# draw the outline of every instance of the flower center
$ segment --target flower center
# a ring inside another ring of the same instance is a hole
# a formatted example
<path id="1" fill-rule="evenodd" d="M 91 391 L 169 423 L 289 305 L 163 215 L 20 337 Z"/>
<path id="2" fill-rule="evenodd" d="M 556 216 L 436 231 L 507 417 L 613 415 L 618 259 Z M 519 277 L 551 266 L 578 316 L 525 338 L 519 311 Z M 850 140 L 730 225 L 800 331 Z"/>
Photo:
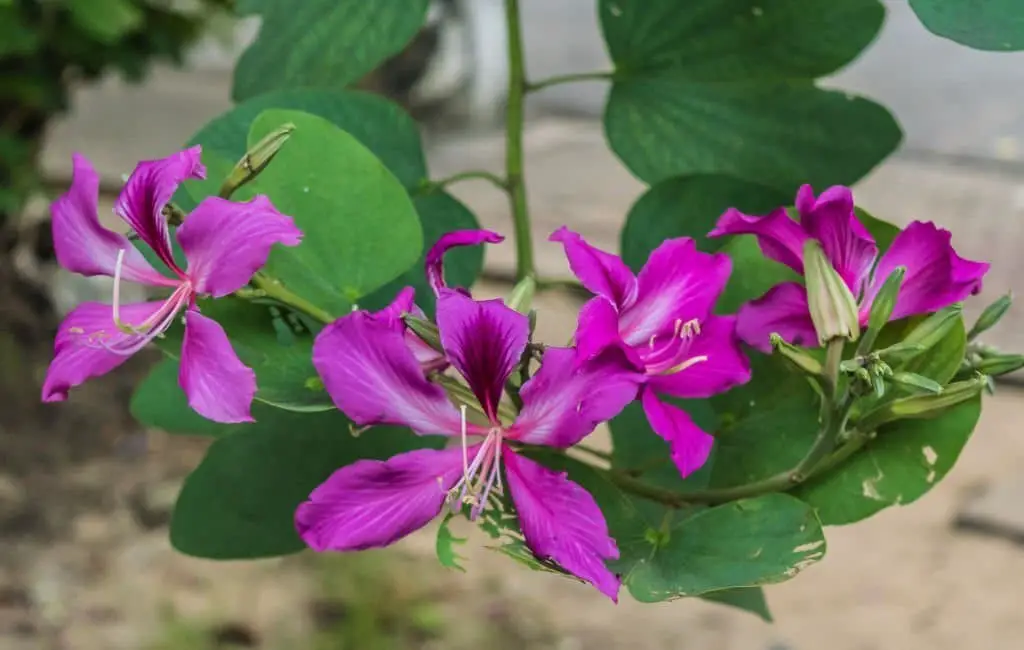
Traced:
<path id="1" fill-rule="evenodd" d="M 128 323 L 121 318 L 120 291 L 121 277 L 126 250 L 120 249 L 115 267 L 112 303 L 112 319 L 117 332 L 100 330 L 86 334 L 82 328 L 73 328 L 68 331 L 72 334 L 84 335 L 84 344 L 91 347 L 101 347 L 113 353 L 126 356 L 133 354 L 166 331 L 173 322 L 175 316 L 183 305 L 187 304 L 193 293 L 189 282 L 182 282 L 160 307 L 142 322 L 135 324 Z"/>
<path id="2" fill-rule="evenodd" d="M 677 318 L 672 334 L 668 336 L 655 335 L 650 338 L 647 345 L 639 350 L 641 358 L 644 363 L 647 375 L 669 375 L 677 373 L 698 363 L 708 361 L 707 355 L 690 356 L 690 348 L 693 340 L 700 335 L 700 327 L 698 319 L 686 321 Z"/>
<path id="3" fill-rule="evenodd" d="M 470 460 L 467 427 L 466 406 L 462 404 L 461 409 L 461 441 L 463 457 L 463 475 L 459 482 L 450 490 L 447 499 L 453 512 L 459 511 L 465 503 L 471 505 L 470 519 L 474 521 L 485 508 L 492 489 L 500 496 L 503 489 L 500 474 L 500 465 L 504 431 L 498 426 L 490 428 L 471 460 Z"/>

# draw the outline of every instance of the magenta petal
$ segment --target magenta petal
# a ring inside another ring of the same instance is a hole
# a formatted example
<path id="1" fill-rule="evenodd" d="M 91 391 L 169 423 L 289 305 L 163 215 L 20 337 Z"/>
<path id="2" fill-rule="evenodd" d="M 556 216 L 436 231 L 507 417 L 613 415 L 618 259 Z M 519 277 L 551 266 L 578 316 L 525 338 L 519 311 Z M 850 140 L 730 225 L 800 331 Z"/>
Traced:
<path id="1" fill-rule="evenodd" d="M 726 391 L 749 381 L 751 376 L 750 364 L 742 349 L 736 331 L 736 316 L 713 316 L 703 322 L 688 348 L 687 355 L 691 360 L 702 359 L 674 374 L 651 377 L 649 383 L 658 392 L 684 398 L 706 398 Z"/>
<path id="2" fill-rule="evenodd" d="M 55 355 L 47 371 L 42 391 L 42 401 L 47 402 L 61 401 L 67 398 L 68 390 L 83 383 L 88 379 L 106 374 L 126 361 L 131 355 L 111 352 L 106 347 L 135 337 L 119 330 L 114 323 L 111 305 L 91 302 L 80 305 L 70 312 L 61 323 L 55 341 Z M 121 305 L 120 316 L 123 321 L 134 324 L 144 322 L 164 307 L 164 301 Z"/>
<path id="3" fill-rule="evenodd" d="M 309 499 L 298 506 L 295 515 L 295 523 L 298 534 L 309 547 L 317 551 L 352 551 L 386 546 L 426 525 L 441 511 L 448 493 L 462 476 L 462 448 L 453 448 L 441 451 L 425 449 L 400 454 L 386 461 L 360 460 L 337 470 L 310 494 Z"/>
<path id="4" fill-rule="evenodd" d="M 763 352 L 768 353 L 772 351 L 770 335 L 775 332 L 788 342 L 807 347 L 817 347 L 818 343 L 816 331 L 810 315 L 805 286 L 788 281 L 775 286 L 761 297 L 742 306 L 737 315 L 736 331 L 741 340 Z"/>
<path id="5" fill-rule="evenodd" d="M 619 332 L 619 315 L 614 306 L 608 299 L 602 296 L 596 296 L 583 305 L 580 311 L 575 338 L 577 355 L 581 361 L 585 361 L 595 359 L 611 348 L 619 349 L 634 367 L 642 370 L 643 364 L 639 356 L 622 338 Z"/>
<path id="6" fill-rule="evenodd" d="M 987 263 L 970 261 L 959 257 L 951 245 L 951 233 L 930 222 L 915 221 L 899 233 L 876 267 L 872 285 L 864 300 L 865 319 L 875 295 L 891 272 L 898 266 L 906 266 L 906 273 L 890 320 L 895 320 L 911 315 L 933 312 L 981 291 L 983 278 L 991 265 Z"/>
<path id="7" fill-rule="evenodd" d="M 448 364 L 447 359 L 417 336 L 412 330 L 407 328 L 401 319 L 403 315 L 408 314 L 420 319 L 425 319 L 425 313 L 414 303 L 415 291 L 414 287 L 405 287 L 397 294 L 395 299 L 386 307 L 373 313 L 374 317 L 387 323 L 398 331 L 404 332 L 405 339 L 408 346 L 425 371 L 440 371 L 446 368 Z"/>
<path id="8" fill-rule="evenodd" d="M 484 243 L 499 243 L 504 241 L 504 237 L 496 232 L 481 229 L 453 231 L 444 235 L 430 248 L 425 257 L 425 271 L 429 284 L 437 295 L 445 286 L 443 271 L 443 258 L 449 249 L 456 247 L 478 245 Z"/>
<path id="9" fill-rule="evenodd" d="M 508 486 L 515 505 L 526 544 L 537 557 L 552 560 L 569 572 L 592 585 L 616 603 L 622 579 L 607 568 L 606 561 L 619 558 L 619 552 L 615 542 L 610 536 L 604 516 L 594 499 L 585 489 L 568 479 L 566 473 L 553 471 L 506 448 L 504 455 Z"/>
<path id="10" fill-rule="evenodd" d="M 265 264 L 273 244 L 296 246 L 301 242 L 302 233 L 294 224 L 291 218 L 278 212 L 266 196 L 258 196 L 247 202 L 233 202 L 217 197 L 206 197 L 191 213 L 176 233 L 188 263 L 186 274 L 197 293 L 221 297 L 232 293 L 247 284 L 254 273 Z"/>
<path id="11" fill-rule="evenodd" d="M 523 408 L 509 434 L 510 438 L 526 443 L 565 448 L 574 445 L 594 430 L 597 425 L 614 417 L 634 399 L 643 376 L 632 369 L 618 355 L 606 355 L 581 365 L 577 364 L 574 350 L 567 348 L 548 347 L 544 353 L 539 370 L 523 386 L 520 393 L 523 403 Z"/>
<path id="12" fill-rule="evenodd" d="M 879 252 L 873 238 L 855 215 L 853 195 L 849 188 L 842 186 L 835 186 L 828 189 L 815 199 L 811 186 L 803 185 L 797 194 L 797 205 L 801 215 L 801 224 L 806 232 L 821 243 L 824 252 L 855 296 L 859 295 Z"/>
<path id="13" fill-rule="evenodd" d="M 730 258 L 722 253 L 711 254 L 700 252 L 691 238 L 668 239 L 653 251 L 638 277 L 639 287 L 637 299 L 634 305 L 622 313 L 620 329 L 625 340 L 633 346 L 647 345 L 651 337 L 676 331 L 678 325 L 694 319 L 702 321 L 708 316 L 730 277 L 732 267 Z"/>
<path id="14" fill-rule="evenodd" d="M 418 433 L 452 435 L 461 432 L 461 414 L 450 401 L 442 388 L 426 379 L 419 364 L 407 345 L 403 333 L 383 320 L 364 312 L 354 312 L 330 324 L 317 336 L 313 349 L 313 362 L 336 406 L 358 425 L 391 424 L 408 426 Z"/>
<path id="15" fill-rule="evenodd" d="M 437 322 L 443 347 L 450 362 L 462 375 L 492 422 L 497 422 L 497 409 L 507 379 L 522 357 L 529 335 L 528 317 L 506 306 L 500 299 L 477 301 L 456 291 L 446 289 L 440 292 L 437 304 Z"/>
<path id="16" fill-rule="evenodd" d="M 201 147 L 197 145 L 159 160 L 140 162 L 130 176 L 115 204 L 115 210 L 171 270 L 179 270 L 173 257 L 167 224 L 161 212 L 163 208 L 171 199 L 180 184 L 187 179 L 203 179 L 206 175 L 205 167 L 200 163 Z"/>
<path id="17" fill-rule="evenodd" d="M 414 314 L 418 316 L 422 313 L 415 304 L 415 287 L 407 286 L 398 292 L 394 300 L 388 305 L 382 309 L 373 313 L 374 317 L 384 320 L 397 328 L 404 329 L 401 318 L 404 314 Z"/>
<path id="18" fill-rule="evenodd" d="M 619 309 L 623 309 L 633 304 L 637 293 L 637 281 L 634 275 L 620 258 L 592 246 L 585 241 L 583 237 L 563 226 L 557 230 L 549 237 L 549 241 L 562 243 L 572 272 L 588 290 L 611 301 Z"/>
<path id="19" fill-rule="evenodd" d="M 747 215 L 731 207 L 720 218 L 715 228 L 708 233 L 708 237 L 718 237 L 728 235 L 752 234 L 756 236 L 759 245 L 765 256 L 788 266 L 799 273 L 803 274 L 803 265 L 802 261 L 803 247 L 808 235 L 801 225 L 790 218 L 784 208 L 779 208 L 764 217 Z"/>
<path id="20" fill-rule="evenodd" d="M 225 331 L 218 323 L 194 310 L 187 311 L 179 374 L 179 383 L 186 395 L 191 408 L 209 420 L 226 423 L 253 422 L 250 407 L 257 390 L 256 377 L 254 371 L 243 364 L 234 351 Z"/>
<path id="21" fill-rule="evenodd" d="M 67 193 L 58 198 L 51 206 L 53 239 L 56 256 L 60 265 L 69 270 L 87 276 L 105 275 L 114 276 L 119 251 L 124 251 L 121 273 L 123 279 L 141 283 L 162 286 L 171 286 L 176 282 L 166 278 L 155 270 L 125 236 L 108 230 L 100 224 L 97 213 L 99 177 L 87 159 L 79 154 L 73 154 L 73 181 Z"/>
<path id="22" fill-rule="evenodd" d="M 655 432 L 669 443 L 671 458 L 684 479 L 702 467 L 709 457 L 714 441 L 713 437 L 698 427 L 683 409 L 660 401 L 654 391 L 649 388 L 642 391 L 642 404 L 650 425 Z"/>

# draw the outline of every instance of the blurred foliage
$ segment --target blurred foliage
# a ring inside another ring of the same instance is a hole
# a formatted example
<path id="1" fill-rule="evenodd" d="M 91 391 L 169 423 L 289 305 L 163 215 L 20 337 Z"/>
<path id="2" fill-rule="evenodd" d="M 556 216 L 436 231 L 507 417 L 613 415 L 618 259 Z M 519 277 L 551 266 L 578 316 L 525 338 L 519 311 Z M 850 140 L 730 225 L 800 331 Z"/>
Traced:
<path id="1" fill-rule="evenodd" d="M 68 109 L 70 91 L 77 84 L 95 81 L 109 71 L 118 71 L 125 80 L 136 82 L 142 79 L 153 61 L 160 59 L 180 64 L 186 48 L 200 36 L 207 21 L 215 14 L 230 12 L 234 0 L 0 0 L 0 129 L 0 227 L 5 214 L 16 213 L 29 195 L 40 186 L 36 166 L 41 138 L 53 117 Z"/>

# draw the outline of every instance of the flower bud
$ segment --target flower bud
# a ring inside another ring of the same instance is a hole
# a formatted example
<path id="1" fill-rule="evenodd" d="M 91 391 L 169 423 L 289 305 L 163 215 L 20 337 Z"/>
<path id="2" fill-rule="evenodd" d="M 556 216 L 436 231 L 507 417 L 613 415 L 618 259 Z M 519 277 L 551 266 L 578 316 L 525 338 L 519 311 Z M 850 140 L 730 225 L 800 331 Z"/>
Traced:
<path id="1" fill-rule="evenodd" d="M 938 394 L 943 392 L 943 386 L 937 382 L 920 374 L 907 372 L 897 372 L 892 374 L 891 381 L 896 384 L 909 388 L 917 392 L 924 392 L 932 394 Z"/>
<path id="2" fill-rule="evenodd" d="M 972 341 L 981 334 L 990 329 L 998 323 L 1007 312 L 1012 303 L 1012 293 L 1007 293 L 985 308 L 983 312 L 969 332 L 968 335 L 968 341 Z"/>
<path id="3" fill-rule="evenodd" d="M 902 342 L 876 352 L 877 357 L 888 364 L 894 366 L 898 366 L 918 356 L 927 350 L 925 346 L 918 344 Z"/>
<path id="4" fill-rule="evenodd" d="M 531 276 L 527 276 L 518 282 L 514 287 L 507 301 L 507 305 L 512 309 L 520 313 L 529 314 L 536 287 L 536 280 Z"/>
<path id="5" fill-rule="evenodd" d="M 773 332 L 770 336 L 771 343 L 775 351 L 781 355 L 798 370 L 804 373 L 818 377 L 823 376 L 823 367 L 820 361 L 811 355 L 804 349 L 788 343 L 781 336 Z"/>
<path id="6" fill-rule="evenodd" d="M 220 198 L 230 198 L 232 194 L 240 188 L 254 179 L 270 162 L 289 138 L 295 129 L 294 124 L 286 123 L 269 133 L 262 139 L 240 159 L 223 183 L 219 192 Z"/>
<path id="7" fill-rule="evenodd" d="M 889 321 L 895 306 L 899 290 L 906 272 L 906 268 L 901 266 L 895 269 L 886 279 L 873 300 L 870 311 L 868 328 L 864 336 L 860 341 L 858 347 L 858 354 L 863 355 L 870 352 L 879 334 Z"/>
<path id="8" fill-rule="evenodd" d="M 857 339 L 860 333 L 858 310 L 855 298 L 824 253 L 821 246 L 817 241 L 810 239 L 804 245 L 803 257 L 810 314 L 821 345 L 838 338 Z"/>
<path id="9" fill-rule="evenodd" d="M 902 419 L 933 417 L 952 407 L 971 399 L 980 394 L 986 385 L 986 376 L 979 374 L 971 379 L 952 383 L 943 388 L 941 393 L 918 395 L 897 399 L 882 405 L 864 415 L 857 425 L 863 431 L 873 430 L 886 423 Z"/>
<path id="10" fill-rule="evenodd" d="M 402 317 L 404 323 L 414 334 L 434 350 L 443 353 L 445 352 L 440 339 L 439 331 L 436 325 L 428 320 L 418 318 L 405 313 Z"/>
<path id="11" fill-rule="evenodd" d="M 914 328 L 902 343 L 912 345 L 919 345 L 928 350 L 941 342 L 947 334 L 961 322 L 962 307 L 961 303 L 955 303 L 932 314 Z"/>
<path id="12" fill-rule="evenodd" d="M 980 361 L 974 365 L 974 369 L 982 373 L 993 377 L 1008 374 L 1024 368 L 1024 355 L 1016 354 L 998 354 L 985 357 Z"/>

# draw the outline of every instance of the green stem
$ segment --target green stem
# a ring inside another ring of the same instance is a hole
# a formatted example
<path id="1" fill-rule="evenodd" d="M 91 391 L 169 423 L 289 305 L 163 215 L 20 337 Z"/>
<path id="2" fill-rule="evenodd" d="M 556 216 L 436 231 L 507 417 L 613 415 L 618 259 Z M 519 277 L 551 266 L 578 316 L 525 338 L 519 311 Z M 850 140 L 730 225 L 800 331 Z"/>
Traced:
<path id="1" fill-rule="evenodd" d="M 775 492 L 785 492 L 803 483 L 822 470 L 842 462 L 863 445 L 868 437 L 854 436 L 836 452 L 836 441 L 846 424 L 850 410 L 848 398 L 844 397 L 839 404 L 829 408 L 827 416 L 812 446 L 800 461 L 790 469 L 757 481 L 742 485 L 683 493 L 679 493 L 650 486 L 625 473 L 614 470 L 604 470 L 608 479 L 627 492 L 674 507 L 690 504 L 718 504 Z"/>
<path id="2" fill-rule="evenodd" d="M 829 397 L 834 399 L 837 394 L 840 376 L 840 368 L 844 351 L 844 343 L 842 339 L 834 339 L 828 342 L 826 349 L 826 358 L 823 371 L 830 391 Z"/>
<path id="3" fill-rule="evenodd" d="M 507 191 L 507 186 L 506 181 L 496 174 L 482 170 L 471 170 L 452 175 L 448 177 L 434 181 L 431 181 L 425 184 L 426 190 L 441 189 L 458 182 L 469 180 L 483 180 L 488 182 L 497 188 L 503 191 Z"/>
<path id="4" fill-rule="evenodd" d="M 528 83 L 525 88 L 526 92 L 535 92 L 541 89 L 551 86 L 569 83 L 598 80 L 603 81 L 609 81 L 613 79 L 614 72 L 608 71 L 594 71 L 592 72 L 567 74 L 554 76 L 535 82 Z"/>
<path id="5" fill-rule="evenodd" d="M 532 239 L 524 178 L 523 151 L 524 101 L 527 84 L 526 80 L 518 0 L 505 0 L 505 10 L 508 35 L 508 50 L 510 71 L 507 97 L 506 120 L 506 185 L 508 192 L 516 239 L 516 281 L 536 275 L 534 265 Z"/>
<path id="6" fill-rule="evenodd" d="M 252 278 L 251 283 L 255 288 L 263 292 L 263 295 L 304 313 L 313 318 L 325 324 L 332 323 L 336 319 L 329 313 L 305 299 L 291 292 L 279 281 L 258 271 Z"/>

